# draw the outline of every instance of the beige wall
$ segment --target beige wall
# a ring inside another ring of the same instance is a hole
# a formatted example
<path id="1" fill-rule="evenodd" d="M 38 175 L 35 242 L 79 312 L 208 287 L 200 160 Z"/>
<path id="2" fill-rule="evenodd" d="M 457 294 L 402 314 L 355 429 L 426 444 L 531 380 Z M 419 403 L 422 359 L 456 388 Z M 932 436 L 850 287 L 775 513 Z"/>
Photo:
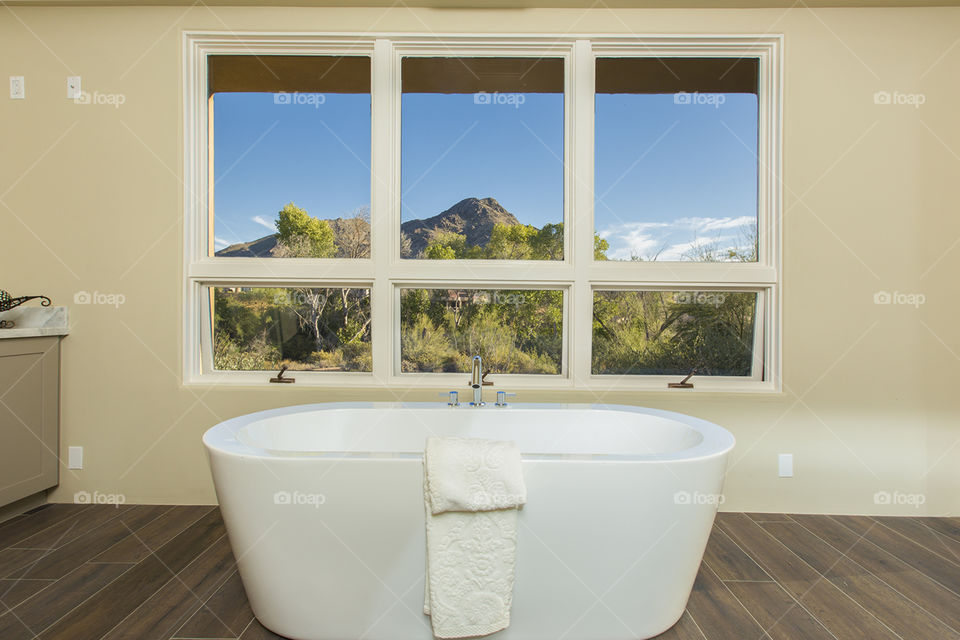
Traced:
<path id="1" fill-rule="evenodd" d="M 784 394 L 776 395 L 610 394 L 604 399 L 686 412 L 727 426 L 739 440 L 730 460 L 725 509 L 804 512 L 960 514 L 960 427 L 958 419 L 960 220 L 956 204 L 960 163 L 960 9 L 782 10 L 595 10 L 458 11 L 450 10 L 186 8 L 17 8 L 0 10 L 0 76 L 26 75 L 27 101 L 0 100 L 3 139 L 0 160 L 0 286 L 20 294 L 45 292 L 58 303 L 70 303 L 76 291 L 118 292 L 127 297 L 123 307 L 72 306 L 73 333 L 64 341 L 62 444 L 85 446 L 85 470 L 63 471 L 53 501 L 70 501 L 77 490 L 124 493 L 129 502 L 203 503 L 216 500 L 200 441 L 202 432 L 224 418 L 269 407 L 318 401 L 391 397 L 384 393 L 270 386 L 249 389 L 185 388 L 180 384 L 181 200 L 181 30 L 331 30 L 700 33 L 785 33 Z M 65 76 L 82 74 L 84 90 L 125 95 L 123 107 L 74 105 L 65 98 Z M 880 290 L 923 293 L 928 301 L 920 308 L 873 305 L 873 293 Z M 924 493 L 927 503 L 919 509 L 877 507 L 874 492 Z M 882 90 L 925 94 L 923 107 L 874 105 L 873 93 Z M 796 477 L 776 478 L 776 454 L 795 453 Z M 557 400 L 558 394 L 525 391 L 523 401 Z M 435 390 L 411 390 L 407 399 L 436 400 Z"/>

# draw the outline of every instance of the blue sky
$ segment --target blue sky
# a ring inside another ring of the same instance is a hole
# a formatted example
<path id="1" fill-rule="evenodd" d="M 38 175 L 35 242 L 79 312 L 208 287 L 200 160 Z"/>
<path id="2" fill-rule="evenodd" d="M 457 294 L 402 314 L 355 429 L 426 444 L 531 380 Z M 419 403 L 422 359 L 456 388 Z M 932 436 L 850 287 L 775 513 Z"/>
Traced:
<path id="1" fill-rule="evenodd" d="M 680 260 L 695 241 L 722 249 L 738 246 L 744 227 L 756 228 L 757 204 L 757 97 L 751 94 L 718 94 L 676 103 L 674 94 L 600 94 L 596 100 L 595 207 L 595 228 L 610 244 L 609 257 L 628 260 L 633 254 L 645 259 Z"/>
<path id="2" fill-rule="evenodd" d="M 563 94 L 488 94 L 476 97 L 472 94 L 405 94 L 402 99 L 402 157 L 401 162 L 402 202 L 402 221 L 433 216 L 466 197 L 493 197 L 522 222 L 540 227 L 546 223 L 563 223 Z"/>
<path id="3" fill-rule="evenodd" d="M 677 104 L 673 95 L 616 95 L 597 96 L 595 199 L 596 230 L 611 243 L 610 257 L 681 259 L 694 241 L 709 242 L 720 248 L 735 246 L 744 225 L 756 227 L 757 147 L 757 101 L 754 95 L 728 94 L 704 103 Z M 277 211 L 290 200 L 320 219 L 347 215 L 370 202 L 370 95 L 336 94 L 298 96 L 300 104 L 277 104 L 272 94 L 234 93 L 214 96 L 216 247 L 269 234 Z M 402 105 L 402 220 L 431 217 L 466 197 L 493 197 L 525 223 L 537 226 L 563 220 L 563 100 L 560 94 L 505 95 L 476 99 L 473 94 L 404 94 Z"/>
<path id="4" fill-rule="evenodd" d="M 215 237 L 217 250 L 232 243 L 257 239 L 271 233 L 277 212 L 291 200 L 316 218 L 348 217 L 355 208 L 370 205 L 370 95 L 363 94 L 301 94 L 302 104 L 277 104 L 270 93 L 224 93 L 214 95 L 214 123 Z"/>

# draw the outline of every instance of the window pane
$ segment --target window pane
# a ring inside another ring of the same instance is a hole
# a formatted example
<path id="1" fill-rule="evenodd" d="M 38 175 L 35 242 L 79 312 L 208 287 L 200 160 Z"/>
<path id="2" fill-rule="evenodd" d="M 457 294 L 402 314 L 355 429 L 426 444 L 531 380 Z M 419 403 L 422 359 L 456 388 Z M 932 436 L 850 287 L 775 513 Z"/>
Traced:
<path id="1" fill-rule="evenodd" d="M 506 58 L 404 58 L 402 65 L 402 133 L 401 256 L 408 258 L 452 259 L 456 258 L 558 260 L 563 258 L 563 182 L 564 64 L 562 59 Z"/>
<path id="2" fill-rule="evenodd" d="M 757 59 L 725 59 L 600 58 L 597 62 L 595 165 L 595 231 L 598 235 L 598 259 L 681 261 L 757 261 L 758 120 Z"/>
<path id="3" fill-rule="evenodd" d="M 592 358 L 592 374 L 685 375 L 694 369 L 699 376 L 752 376 L 753 352 L 757 294 L 752 292 L 694 291 L 595 291 Z"/>
<path id="4" fill-rule="evenodd" d="M 279 288 L 213 287 L 213 324 L 214 368 L 218 370 L 278 370 L 283 364 L 294 370 L 343 371 L 371 371 L 370 290 L 357 288 Z"/>
<path id="5" fill-rule="evenodd" d="M 363 57 L 297 56 L 212 56 L 210 65 L 211 117 L 210 125 L 213 196 L 211 254 L 220 257 L 315 257 L 368 258 L 370 245 L 370 59 Z"/>
<path id="6" fill-rule="evenodd" d="M 528 374 L 559 374 L 562 370 L 563 292 L 554 290 L 409 289 L 401 289 L 401 356 L 403 372 L 470 372 L 474 354 L 482 355 L 484 367 L 493 373 Z"/>

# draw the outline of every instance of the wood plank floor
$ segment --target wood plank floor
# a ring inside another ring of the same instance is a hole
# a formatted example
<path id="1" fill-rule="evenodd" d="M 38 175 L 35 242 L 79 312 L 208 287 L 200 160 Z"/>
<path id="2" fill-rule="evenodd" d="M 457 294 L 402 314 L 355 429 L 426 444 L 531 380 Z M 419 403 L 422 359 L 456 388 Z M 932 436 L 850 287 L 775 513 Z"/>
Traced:
<path id="1" fill-rule="evenodd" d="M 678 624 L 659 638 L 669 640 L 863 640 L 960 640 L 960 518 L 907 518 L 728 513 L 719 514 L 687 609 Z M 258 625 L 247 602 L 218 510 L 214 507 L 70 505 L 48 505 L 0 524 L 0 640 L 165 640 L 186 638 L 260 640 L 281 638 Z"/>

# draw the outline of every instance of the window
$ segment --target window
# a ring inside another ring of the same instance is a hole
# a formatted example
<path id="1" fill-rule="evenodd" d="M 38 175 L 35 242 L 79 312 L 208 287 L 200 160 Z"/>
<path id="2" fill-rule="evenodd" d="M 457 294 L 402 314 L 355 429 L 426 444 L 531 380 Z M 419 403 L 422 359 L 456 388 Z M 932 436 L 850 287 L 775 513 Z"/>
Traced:
<path id="1" fill-rule="evenodd" d="M 213 306 L 213 361 L 215 369 L 221 371 L 249 371 L 278 370 L 282 365 L 294 370 L 345 371 L 371 371 L 370 289 L 265 287 L 211 287 Z"/>
<path id="2" fill-rule="evenodd" d="M 611 291 L 595 290 L 593 305 L 592 373 L 604 375 L 657 375 L 684 376 L 694 371 L 698 375 L 750 378 L 759 379 L 762 363 L 755 360 L 758 293 L 714 290 L 643 290 Z"/>
<path id="3" fill-rule="evenodd" d="M 210 251 L 216 257 L 296 258 L 311 257 L 369 258 L 370 147 L 370 57 L 353 56 L 228 56 L 209 57 L 210 133 L 212 197 L 209 216 L 213 229 Z"/>
<path id="4" fill-rule="evenodd" d="M 779 242 L 780 38 L 722 36 L 698 38 L 397 36 L 389 34 L 307 36 L 186 34 L 184 373 L 189 383 L 263 384 L 280 365 L 296 371 L 297 384 L 460 388 L 477 352 L 499 388 L 660 389 L 695 370 L 695 390 L 768 391 L 779 389 Z"/>
<path id="5" fill-rule="evenodd" d="M 562 369 L 563 335 L 563 291 L 552 290 L 412 289 L 401 289 L 400 313 L 402 370 L 409 372 L 464 372 L 470 370 L 472 355 L 482 353 L 485 369 L 507 374 L 560 374 Z"/>
<path id="6" fill-rule="evenodd" d="M 758 160 L 758 68 L 757 59 L 628 57 L 596 59 L 595 231 L 609 246 L 606 257 L 613 260 L 680 261 L 756 261 Z"/>
<path id="7" fill-rule="evenodd" d="M 402 60 L 401 151 L 401 256 L 405 258 L 452 259 L 457 258 L 561 260 L 563 256 L 563 178 L 564 61 L 557 58 L 506 58 L 406 57 Z"/>

